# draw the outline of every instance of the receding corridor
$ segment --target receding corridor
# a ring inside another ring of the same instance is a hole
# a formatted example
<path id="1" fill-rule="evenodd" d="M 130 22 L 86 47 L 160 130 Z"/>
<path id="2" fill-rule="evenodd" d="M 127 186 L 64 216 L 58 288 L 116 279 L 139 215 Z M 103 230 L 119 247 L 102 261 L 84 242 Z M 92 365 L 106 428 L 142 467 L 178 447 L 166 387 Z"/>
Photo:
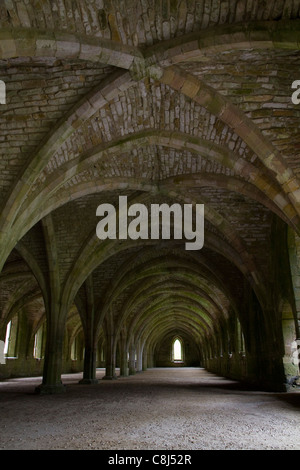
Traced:
<path id="1" fill-rule="evenodd" d="M 107 450 L 115 452 L 142 450 L 300 450 L 300 4 L 298 0 L 0 0 L 0 450 Z"/>
<path id="2" fill-rule="evenodd" d="M 82 374 L 70 374 L 61 376 L 67 392 L 57 395 L 36 395 L 33 388 L 40 383 L 41 378 L 11 379 L 0 383 L 0 409 L 1 427 L 0 448 L 9 450 L 28 449 L 75 449 L 113 449 L 170 450 L 174 449 L 195 450 L 242 450 L 249 449 L 300 450 L 300 416 L 298 412 L 300 407 L 300 388 L 291 389 L 288 393 L 272 393 L 247 390 L 238 383 L 207 372 L 200 368 L 162 368 L 149 370 L 132 376 L 110 381 L 100 380 L 97 385 L 79 385 Z M 104 377 L 104 369 L 97 369 L 97 379 Z"/>

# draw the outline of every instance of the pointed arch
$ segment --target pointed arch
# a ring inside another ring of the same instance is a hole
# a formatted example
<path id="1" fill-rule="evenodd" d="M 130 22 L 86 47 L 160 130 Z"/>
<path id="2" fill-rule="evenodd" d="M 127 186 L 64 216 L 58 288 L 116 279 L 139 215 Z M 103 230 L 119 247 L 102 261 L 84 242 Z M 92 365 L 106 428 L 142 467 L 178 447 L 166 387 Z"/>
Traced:
<path id="1" fill-rule="evenodd" d="M 177 336 L 176 335 L 173 339 L 172 344 L 172 362 L 176 363 L 180 363 L 184 362 L 184 354 L 183 341 L 181 337 Z"/>

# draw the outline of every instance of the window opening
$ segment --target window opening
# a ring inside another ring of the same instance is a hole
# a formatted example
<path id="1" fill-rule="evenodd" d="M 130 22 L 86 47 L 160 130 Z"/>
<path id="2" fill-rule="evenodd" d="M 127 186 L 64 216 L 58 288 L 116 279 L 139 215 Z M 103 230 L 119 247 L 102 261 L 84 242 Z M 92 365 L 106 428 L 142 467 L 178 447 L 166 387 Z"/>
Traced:
<path id="1" fill-rule="evenodd" d="M 173 358 L 173 362 L 183 362 L 183 353 L 182 342 L 177 338 L 176 338 L 173 343 L 173 349 L 172 354 Z"/>
<path id="2" fill-rule="evenodd" d="M 4 349 L 4 354 L 7 354 L 8 353 L 8 349 L 10 336 L 11 325 L 11 321 L 7 324 L 6 335 Z"/>
<path id="3" fill-rule="evenodd" d="M 18 317 L 17 315 L 12 318 L 12 319 L 7 325 L 5 342 L 4 347 L 4 355 L 7 357 L 12 358 L 16 358 L 17 356 L 16 351 L 17 353 L 17 347 L 18 325 Z"/>

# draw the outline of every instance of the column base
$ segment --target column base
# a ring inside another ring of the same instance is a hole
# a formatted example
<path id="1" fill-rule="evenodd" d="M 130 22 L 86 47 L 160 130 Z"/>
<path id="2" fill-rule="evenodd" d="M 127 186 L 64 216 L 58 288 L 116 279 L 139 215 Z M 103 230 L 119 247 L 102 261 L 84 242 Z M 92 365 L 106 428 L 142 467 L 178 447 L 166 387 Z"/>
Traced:
<path id="1" fill-rule="evenodd" d="M 87 379 L 85 378 L 81 380 L 77 383 L 82 384 L 98 384 L 99 382 L 99 380 L 97 379 Z"/>
<path id="2" fill-rule="evenodd" d="M 117 376 L 113 375 L 115 376 L 110 376 L 106 375 L 101 379 L 104 380 L 117 380 Z"/>
<path id="3" fill-rule="evenodd" d="M 65 393 L 66 391 L 66 386 L 62 384 L 53 385 L 49 385 L 41 384 L 35 388 L 35 393 L 40 395 L 53 394 Z"/>

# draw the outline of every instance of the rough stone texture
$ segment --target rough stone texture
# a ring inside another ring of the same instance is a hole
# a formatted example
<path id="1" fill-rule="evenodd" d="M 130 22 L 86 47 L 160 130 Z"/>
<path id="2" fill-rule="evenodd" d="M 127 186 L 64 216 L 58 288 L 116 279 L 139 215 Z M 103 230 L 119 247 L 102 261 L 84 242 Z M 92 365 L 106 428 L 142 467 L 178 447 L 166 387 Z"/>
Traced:
<path id="1" fill-rule="evenodd" d="M 299 402 L 299 394 L 291 392 L 284 395 L 245 390 L 237 383 L 199 369 L 189 368 L 175 371 L 171 369 L 149 370 L 144 373 L 110 382 L 102 381 L 97 385 L 77 385 L 82 374 L 63 375 L 68 391 L 61 396 L 36 397 L 30 393 L 38 379 L 9 380 L 0 384 L 1 408 L 1 419 L 5 432 L 0 434 L 0 449 L 19 450 L 25 449 L 36 450 L 138 450 L 142 449 L 161 450 L 298 450 L 300 443 L 297 429 L 300 423 L 295 408 Z M 99 370 L 96 375 L 100 380 L 104 372 Z"/>
<path id="2" fill-rule="evenodd" d="M 18 316 L 14 359 L 0 366 L 0 377 L 43 374 L 43 384 L 50 389 L 60 388 L 61 373 L 84 370 L 84 380 L 93 381 L 97 365 L 106 368 L 106 375 L 112 379 L 116 365 L 124 376 L 154 366 L 160 344 L 181 332 L 199 353 L 198 363 L 217 373 L 271 390 L 282 391 L 292 385 L 299 373 L 299 245 L 300 225 L 299 142 L 299 106 L 291 103 L 291 82 L 299 78 L 299 0 L 267 1 L 164 1 L 144 0 L 140 2 L 98 0 L 84 1 L 42 1 L 4 0 L 0 7 L 0 79 L 6 81 L 7 103 L 0 108 L 0 260 L 0 339 L 4 340 L 8 322 Z M 205 207 L 205 246 L 200 252 L 186 252 L 183 241 L 128 240 L 100 242 L 96 236 L 96 207 L 103 202 L 117 203 L 119 195 L 127 195 L 133 203 L 203 203 Z M 36 335 L 44 323 L 47 345 L 33 358 Z"/>

